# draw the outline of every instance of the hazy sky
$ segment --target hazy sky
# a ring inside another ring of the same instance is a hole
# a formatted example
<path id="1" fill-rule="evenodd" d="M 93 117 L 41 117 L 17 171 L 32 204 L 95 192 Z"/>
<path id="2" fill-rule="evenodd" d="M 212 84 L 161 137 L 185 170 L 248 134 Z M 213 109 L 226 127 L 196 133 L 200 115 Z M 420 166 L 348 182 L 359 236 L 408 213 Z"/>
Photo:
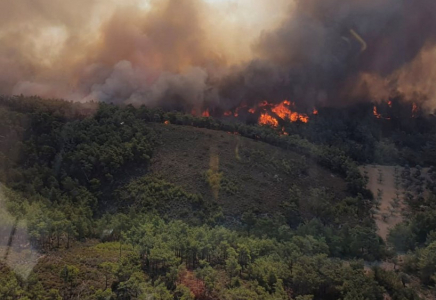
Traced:
<path id="1" fill-rule="evenodd" d="M 340 98 L 349 99 L 354 91 L 374 99 L 387 96 L 394 89 L 412 94 L 417 91 L 429 96 L 436 95 L 435 78 L 436 4 L 434 0 L 304 0 L 79 0 L 71 1 L 49 0 L 0 1 L 0 94 L 20 94 L 64 98 L 80 101 L 95 99 L 103 101 L 146 103 L 152 105 L 170 99 L 199 106 L 209 103 L 225 103 L 226 107 L 245 101 L 256 101 L 260 98 L 281 101 L 286 98 L 305 103 L 336 101 Z M 360 54 L 361 44 L 351 30 L 365 40 L 365 51 Z"/>

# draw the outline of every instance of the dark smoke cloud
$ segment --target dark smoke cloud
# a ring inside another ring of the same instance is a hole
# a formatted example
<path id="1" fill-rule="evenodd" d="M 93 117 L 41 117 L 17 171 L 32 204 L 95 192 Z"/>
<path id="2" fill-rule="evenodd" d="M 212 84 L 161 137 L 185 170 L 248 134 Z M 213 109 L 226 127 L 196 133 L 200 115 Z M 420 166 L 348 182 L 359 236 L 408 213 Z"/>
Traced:
<path id="1" fill-rule="evenodd" d="M 354 90 L 361 85 L 362 75 L 371 75 L 381 81 L 387 81 L 386 89 L 392 88 L 404 74 L 398 71 L 412 62 L 426 49 L 434 49 L 436 34 L 436 1 L 429 0 L 415 1 L 382 0 L 374 1 L 353 0 L 349 1 L 329 0 L 307 0 L 299 2 L 288 18 L 277 29 L 262 33 L 254 48 L 259 60 L 249 64 L 236 78 L 238 83 L 224 81 L 223 95 L 236 91 L 231 97 L 241 99 L 272 98 L 281 99 L 288 98 L 310 106 L 319 102 L 328 104 L 341 103 L 368 96 Z M 426 66 L 421 65 L 421 73 L 434 68 L 434 61 Z M 416 67 L 414 72 L 419 72 Z"/>
<path id="2" fill-rule="evenodd" d="M 94 99 L 110 102 L 156 105 L 186 109 L 219 106 L 223 109 L 230 109 L 243 103 L 250 104 L 263 100 L 280 101 L 287 99 L 295 101 L 301 109 L 310 109 L 315 105 L 327 105 L 388 96 L 393 89 L 411 95 L 417 90 L 431 98 L 436 96 L 436 90 L 431 83 L 436 79 L 434 68 L 436 35 L 436 0 L 323 0 L 277 1 L 274 10 L 288 13 L 272 28 L 266 17 L 258 22 L 265 22 L 265 29 L 253 39 L 233 21 L 218 21 L 248 4 L 252 6 L 273 7 L 267 0 L 231 2 L 224 14 L 219 14 L 213 5 L 197 0 L 157 0 L 101 1 L 14 0 L 0 2 L 0 94 L 32 94 L 83 101 Z"/>

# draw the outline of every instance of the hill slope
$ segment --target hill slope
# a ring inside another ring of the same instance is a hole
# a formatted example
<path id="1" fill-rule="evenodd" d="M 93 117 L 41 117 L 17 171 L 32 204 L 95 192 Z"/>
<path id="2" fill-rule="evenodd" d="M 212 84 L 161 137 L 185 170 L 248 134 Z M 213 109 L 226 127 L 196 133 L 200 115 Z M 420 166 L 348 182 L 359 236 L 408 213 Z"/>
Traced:
<path id="1" fill-rule="evenodd" d="M 300 154 L 275 147 L 268 144 L 229 133 L 185 126 L 172 125 L 152 124 L 153 129 L 159 134 L 161 143 L 157 148 L 151 163 L 151 169 L 154 174 L 158 174 L 170 182 L 180 186 L 190 193 L 199 193 L 209 199 L 214 199 L 222 206 L 224 215 L 238 215 L 248 210 L 252 210 L 259 213 L 272 213 L 280 210 L 280 204 L 289 199 L 289 188 L 294 184 L 305 192 L 311 188 L 321 188 L 339 198 L 344 198 L 346 185 L 343 180 Z M 213 187 L 207 182 L 208 174 L 221 173 L 220 188 Z"/>
<path id="2" fill-rule="evenodd" d="M 272 128 L 239 124 L 228 124 L 215 119 L 129 106 L 123 107 L 100 104 L 94 114 L 68 115 L 78 104 L 12 99 L 4 103 L 2 133 L 15 133 L 0 140 L 0 179 L 4 180 L 5 205 L 12 215 L 0 228 L 5 232 L 1 249 L 6 261 L 23 261 L 15 252 L 30 253 L 35 250 L 42 254 L 35 268 L 29 274 L 29 282 L 10 276 L 17 265 L 0 265 L 4 275 L 0 277 L 0 286 L 14 286 L 14 298 L 26 294 L 31 299 L 37 299 L 36 295 L 58 299 L 60 295 L 66 299 L 138 299 L 137 295 L 164 295 L 159 299 L 192 298 L 203 299 L 288 299 L 312 294 L 314 299 L 332 299 L 356 297 L 382 300 L 384 286 L 389 292 L 402 281 L 393 273 L 374 273 L 375 277 L 367 276 L 362 264 L 349 264 L 348 259 L 360 258 L 372 261 L 387 258 L 386 246 L 376 234 L 376 228 L 369 212 L 373 202 L 363 188 L 365 181 L 354 162 L 339 149 L 328 145 L 316 145 L 297 135 L 283 136 Z M 0 299 L 10 297 L 0 290 Z M 392 285 L 383 279 L 390 275 Z M 403 293 L 410 293 L 410 289 L 401 288 Z M 333 286 L 326 292 L 326 282 Z M 197 292 L 196 286 L 205 286 Z"/>

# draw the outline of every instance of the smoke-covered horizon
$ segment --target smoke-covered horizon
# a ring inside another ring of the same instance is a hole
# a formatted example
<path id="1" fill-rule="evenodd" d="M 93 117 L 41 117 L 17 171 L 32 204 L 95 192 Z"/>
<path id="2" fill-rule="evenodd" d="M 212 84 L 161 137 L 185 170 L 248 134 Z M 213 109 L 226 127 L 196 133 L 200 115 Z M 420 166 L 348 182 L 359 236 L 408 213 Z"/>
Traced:
<path id="1" fill-rule="evenodd" d="M 388 97 L 393 93 L 401 93 L 407 98 L 421 97 L 436 107 L 436 70 L 434 66 L 436 57 L 436 2 L 432 0 L 304 0 L 287 1 L 247 0 L 137 0 L 119 1 L 88 0 L 68 1 L 44 0 L 17 0 L 0 2 L 0 94 L 15 94 L 34 95 L 78 101 L 96 100 L 110 102 L 168 106 L 185 109 L 210 107 L 233 108 L 243 103 L 250 104 L 265 100 L 276 102 L 288 99 L 297 103 L 299 108 L 311 108 L 315 105 L 333 105 L 364 100 L 378 100 Z"/>

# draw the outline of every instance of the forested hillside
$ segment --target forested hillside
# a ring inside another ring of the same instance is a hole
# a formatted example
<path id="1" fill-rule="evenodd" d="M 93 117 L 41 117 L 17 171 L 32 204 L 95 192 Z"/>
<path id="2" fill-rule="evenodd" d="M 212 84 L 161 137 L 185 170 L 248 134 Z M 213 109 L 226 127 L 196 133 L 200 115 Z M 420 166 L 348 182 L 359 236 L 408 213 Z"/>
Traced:
<path id="1" fill-rule="evenodd" d="M 433 118 L 424 118 L 398 122 L 394 125 L 375 119 L 371 112 L 356 121 L 358 112 L 324 109 L 307 124 L 299 122 L 285 124 L 286 135 L 268 126 L 250 125 L 144 107 L 122 106 L 99 103 L 83 104 L 23 97 L 0 98 L 0 175 L 2 198 L 0 204 L 1 260 L 0 299 L 211 299 L 385 299 L 416 299 L 435 284 L 434 190 L 429 181 L 421 198 L 410 196 L 410 218 L 396 228 L 387 244 L 379 237 L 373 217 L 378 200 L 366 187 L 368 178 L 359 172 L 358 163 L 378 163 L 435 165 Z M 394 270 L 364 267 L 370 262 L 397 259 L 397 251 L 411 251 L 408 263 Z M 407 234 L 409 243 L 400 245 L 395 237 Z M 409 136 L 418 125 L 426 129 L 419 135 Z"/>

